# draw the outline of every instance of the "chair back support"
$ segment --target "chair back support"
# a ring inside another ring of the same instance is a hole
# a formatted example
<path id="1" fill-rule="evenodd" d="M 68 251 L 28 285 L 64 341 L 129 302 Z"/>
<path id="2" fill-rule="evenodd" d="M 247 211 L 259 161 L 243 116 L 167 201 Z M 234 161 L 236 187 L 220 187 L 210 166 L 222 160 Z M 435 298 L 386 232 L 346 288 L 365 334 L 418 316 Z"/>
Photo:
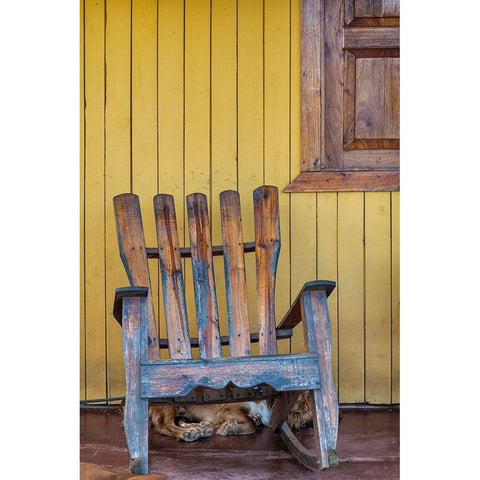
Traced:
<path id="1" fill-rule="evenodd" d="M 257 309 L 259 332 L 259 341 L 260 355 L 277 354 L 275 326 L 275 279 L 280 247 L 280 233 L 278 188 L 270 186 L 261 186 L 254 191 L 254 221 L 255 225 L 257 292 Z"/>
<path id="2" fill-rule="evenodd" d="M 181 259 L 191 255 L 198 331 L 198 343 L 201 358 L 218 358 L 222 356 L 213 260 L 213 253 L 222 248 L 224 257 L 230 352 L 232 357 L 242 357 L 251 355 L 251 338 L 248 314 L 244 253 L 249 247 L 243 240 L 240 200 L 238 192 L 229 190 L 220 193 L 220 205 L 223 247 L 212 247 L 206 195 L 198 193 L 188 195 L 186 200 L 190 242 L 190 248 L 180 248 L 176 220 L 174 200 L 171 195 L 160 194 L 153 197 L 158 245 L 158 256 L 160 265 L 170 359 L 192 359 Z M 260 355 L 277 354 L 275 323 L 275 278 L 280 248 L 280 233 L 278 191 L 274 186 L 261 186 L 254 191 L 255 251 L 256 257 L 258 336 Z M 152 258 L 151 249 L 146 249 L 138 196 L 134 194 L 122 194 L 114 198 L 114 204 L 120 253 L 131 286 L 148 286 L 149 360 L 159 360 L 159 343 L 156 331 L 147 255 Z"/>
<path id="3" fill-rule="evenodd" d="M 154 312 L 147 256 L 142 221 L 139 200 L 138 196 L 133 194 L 124 194 L 114 197 L 114 207 L 120 255 L 131 286 L 148 286 L 148 334 L 149 356 L 149 360 L 156 360 L 160 358 Z"/>
<path id="4" fill-rule="evenodd" d="M 154 196 L 154 205 L 159 258 L 160 265 L 167 331 L 170 358 L 191 358 L 191 348 L 188 327 L 187 313 L 184 289 L 180 250 L 174 202 L 172 195 L 161 194 Z"/>
<path id="5" fill-rule="evenodd" d="M 206 195 L 198 193 L 187 196 L 187 211 L 190 239 L 196 311 L 197 315 L 198 332 L 201 358 L 218 358 L 222 356 L 218 321 L 218 313 L 213 265 L 212 244 L 210 234 L 210 226 Z"/>
<path id="6" fill-rule="evenodd" d="M 240 201 L 238 192 L 230 190 L 220 193 L 220 203 L 223 247 L 224 251 L 225 279 L 227 308 L 229 323 L 229 340 L 231 357 L 251 355 L 250 338 L 250 332 L 247 301 L 247 293 L 243 243 L 242 223 Z"/>

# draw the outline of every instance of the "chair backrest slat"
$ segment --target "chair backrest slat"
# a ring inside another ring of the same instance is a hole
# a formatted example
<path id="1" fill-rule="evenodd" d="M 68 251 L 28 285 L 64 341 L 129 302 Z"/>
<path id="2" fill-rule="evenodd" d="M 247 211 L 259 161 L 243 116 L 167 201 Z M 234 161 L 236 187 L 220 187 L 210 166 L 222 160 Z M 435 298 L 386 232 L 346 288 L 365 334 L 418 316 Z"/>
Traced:
<path id="1" fill-rule="evenodd" d="M 261 186 L 254 191 L 254 221 L 255 225 L 257 292 L 257 309 L 259 333 L 259 343 L 260 355 L 277 354 L 275 324 L 275 279 L 280 247 L 280 232 L 279 211 L 278 188 L 271 186 Z"/>
<path id="2" fill-rule="evenodd" d="M 131 286 L 139 286 L 148 287 L 148 330 L 149 360 L 156 360 L 160 358 L 158 340 L 154 313 L 150 279 L 146 249 L 141 214 L 139 200 L 138 196 L 134 194 L 124 194 L 114 197 L 114 209 L 115 213 L 120 254 Z"/>
<path id="3" fill-rule="evenodd" d="M 200 347 L 200 357 L 205 358 L 221 358 L 221 346 L 218 322 L 218 314 L 213 264 L 212 247 L 210 231 L 210 224 L 208 214 L 207 200 L 205 194 L 195 193 L 187 196 L 187 212 L 189 228 L 194 282 L 195 299 L 198 327 L 198 332 Z"/>
<path id="4" fill-rule="evenodd" d="M 176 219 L 174 200 L 171 195 L 159 194 L 154 197 L 154 205 L 159 256 L 166 321 L 170 358 L 191 358 L 191 351 L 184 288 L 178 233 Z"/>
<path id="5" fill-rule="evenodd" d="M 241 213 L 240 201 L 238 192 L 230 190 L 220 193 L 220 202 L 225 271 L 227 307 L 229 323 L 230 352 L 232 356 L 246 356 L 251 354 L 246 281 L 243 241 Z"/>

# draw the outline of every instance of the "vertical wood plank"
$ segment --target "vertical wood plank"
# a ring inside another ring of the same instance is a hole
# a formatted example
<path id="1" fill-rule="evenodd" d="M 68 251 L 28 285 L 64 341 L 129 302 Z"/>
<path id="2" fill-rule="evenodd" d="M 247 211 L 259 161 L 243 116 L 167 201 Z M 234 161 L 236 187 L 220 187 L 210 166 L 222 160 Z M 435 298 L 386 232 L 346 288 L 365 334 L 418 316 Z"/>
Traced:
<path id="1" fill-rule="evenodd" d="M 158 180 L 159 190 L 170 193 L 177 201 L 178 208 L 176 212 L 179 241 L 181 246 L 185 246 L 184 211 L 184 70 L 184 4 L 175 0 L 163 0 L 158 3 L 158 107 L 158 154 L 159 158 L 158 173 Z M 165 316 L 163 302 L 159 304 L 159 334 L 162 338 L 166 336 Z M 160 355 L 167 356 L 166 351 L 162 350 Z"/>
<path id="2" fill-rule="evenodd" d="M 392 291 L 392 382 L 392 403 L 400 403 L 400 250 L 399 246 L 400 238 L 400 192 L 391 192 L 391 273 L 392 277 L 391 281 Z"/>
<path id="3" fill-rule="evenodd" d="M 366 358 L 365 373 L 366 377 L 365 398 L 368 403 L 389 403 L 391 399 L 391 279 L 390 236 L 390 192 L 365 192 L 365 292 Z"/>
<path id="4" fill-rule="evenodd" d="M 277 354 L 275 326 L 275 287 L 276 273 L 280 248 L 280 229 L 278 187 L 266 186 L 261 186 L 254 191 L 255 248 L 257 283 L 257 309 L 259 340 L 259 350 L 261 355 Z"/>
<path id="5" fill-rule="evenodd" d="M 147 245 L 156 245 L 156 235 L 152 199 L 154 195 L 158 193 L 157 136 L 157 71 L 155 67 L 157 63 L 157 0 L 145 0 L 141 2 L 132 1 L 132 40 L 131 76 L 132 80 L 131 91 L 131 111 L 132 171 L 132 192 L 138 193 L 144 217 L 144 234 Z M 150 273 L 152 297 L 154 304 L 158 306 L 159 292 L 158 264 L 155 260 L 156 268 L 152 268 Z"/>
<path id="6" fill-rule="evenodd" d="M 265 0 L 264 25 L 264 160 L 264 183 L 281 188 L 290 183 L 290 13 L 290 1 L 280 2 L 273 0 Z M 281 231 L 285 233 L 282 238 L 282 247 L 279 255 L 276 280 L 280 293 L 275 297 L 275 307 L 280 315 L 288 310 L 291 298 L 289 294 L 290 274 L 290 238 L 288 234 L 290 225 L 290 196 L 282 192 L 278 194 L 279 202 L 279 211 Z"/>
<path id="7" fill-rule="evenodd" d="M 159 358 L 158 338 L 157 336 L 149 272 L 139 199 L 137 195 L 133 194 L 122 194 L 117 196 L 113 200 L 117 229 L 120 254 L 129 279 L 130 285 L 148 287 L 148 329 L 149 359 L 154 360 Z"/>
<path id="8" fill-rule="evenodd" d="M 125 390 L 125 374 L 123 365 L 122 332 L 113 316 L 111 299 L 115 288 L 127 284 L 127 278 L 119 254 L 112 199 L 116 195 L 130 191 L 130 165 L 131 155 L 130 132 L 130 52 L 131 4 L 130 0 L 124 0 L 113 3 L 106 2 L 106 58 L 105 151 L 105 169 L 107 174 L 105 178 L 106 244 L 106 268 L 107 322 L 106 329 L 108 373 L 108 397 L 117 397 L 123 395 Z"/>
<path id="9" fill-rule="evenodd" d="M 142 474 L 148 473 L 148 399 L 141 399 L 140 362 L 149 354 L 145 349 L 146 343 L 143 337 L 143 323 L 148 320 L 148 303 L 145 298 L 128 298 L 124 299 L 122 310 L 123 326 L 122 330 L 124 358 L 124 363 L 126 374 L 126 398 L 124 418 L 124 428 L 130 456 L 130 470 L 135 473 Z"/>
<path id="10" fill-rule="evenodd" d="M 84 85 L 85 79 L 85 54 L 84 50 L 85 30 L 84 15 L 85 17 L 85 7 L 84 0 L 80 0 L 80 110 L 80 207 L 80 326 L 79 330 L 80 338 L 80 399 L 86 399 L 85 358 L 86 360 L 85 349 L 85 233 L 85 136 L 85 89 Z"/>
<path id="11" fill-rule="evenodd" d="M 210 199 L 210 178 L 211 174 L 210 163 L 210 59 L 210 0 L 185 0 L 185 77 L 184 106 L 185 110 L 184 153 L 184 175 L 185 195 L 197 192 L 205 193 Z M 193 279 L 191 262 L 187 260 L 184 269 L 187 306 L 190 334 L 196 337 L 197 325 L 195 318 L 195 301 L 193 289 Z M 188 234 L 184 240 L 188 244 Z"/>
<path id="12" fill-rule="evenodd" d="M 324 71 L 321 82 L 324 86 L 322 94 L 323 103 L 322 108 L 322 114 L 325 119 L 322 139 L 330 139 L 323 142 L 321 164 L 322 168 L 335 169 L 343 169 L 343 133 L 341 127 L 343 123 L 343 94 L 342 90 L 343 74 L 343 64 L 340 60 L 343 56 L 343 40 L 342 23 L 344 2 L 340 0 L 332 0 L 325 3 L 325 10 L 321 18 L 325 19 L 323 24 L 324 32 L 324 58 L 321 62 Z M 328 24 L 332 28 L 325 28 Z M 324 79 L 329 79 L 328 83 Z"/>
<path id="13" fill-rule="evenodd" d="M 302 97 L 301 118 L 302 127 L 301 134 L 301 154 L 302 170 L 312 170 L 323 168 L 322 160 L 323 134 L 321 120 L 322 99 L 321 94 L 321 80 L 323 61 L 322 33 L 320 28 L 323 11 L 321 0 L 302 0 L 301 29 L 301 50 L 302 62 L 305 67 L 302 73 L 301 93 Z"/>
<path id="14" fill-rule="evenodd" d="M 254 241 L 253 199 L 252 194 L 253 190 L 264 183 L 263 167 L 264 163 L 263 138 L 263 69 L 263 2 L 256 0 L 240 0 L 238 4 L 238 131 L 237 139 L 238 143 L 238 189 L 242 202 L 242 214 L 245 241 Z M 257 331 L 258 326 L 255 306 L 257 295 L 256 287 L 255 260 L 254 255 L 246 255 L 247 288 L 248 304 L 252 307 L 249 312 L 250 320 L 250 331 Z M 252 344 L 252 355 L 258 355 L 258 344 Z"/>
<path id="15" fill-rule="evenodd" d="M 221 192 L 228 189 L 237 190 L 237 39 L 237 23 L 236 0 L 212 0 L 211 25 L 211 98 L 211 214 L 212 239 L 214 246 L 222 243 L 219 196 Z M 229 331 L 227 316 L 227 301 L 224 281 L 225 277 L 223 257 L 219 256 L 213 259 L 215 268 L 220 327 L 222 333 Z M 221 348 L 224 355 L 229 355 L 229 350 L 227 346 Z"/>
<path id="16" fill-rule="evenodd" d="M 312 260 L 312 255 L 315 255 L 315 250 L 308 249 L 308 254 L 304 256 L 301 252 L 305 252 L 302 235 L 303 223 L 306 219 L 307 232 L 306 236 L 310 242 L 315 238 L 316 220 L 312 222 L 311 207 L 315 194 L 301 197 L 289 195 L 290 207 L 289 233 L 290 237 L 290 286 L 289 299 L 291 303 L 304 283 L 315 278 L 316 270 L 311 266 L 316 264 L 316 258 Z M 303 139 L 301 129 L 301 86 L 302 82 L 301 71 L 301 0 L 291 0 L 290 11 L 290 133 L 289 137 L 290 145 L 290 179 L 296 177 L 300 172 L 300 165 L 302 158 Z M 303 332 L 301 328 L 296 328 L 294 332 L 289 345 L 284 341 L 278 343 L 279 353 L 293 353 L 305 351 Z M 283 312 L 280 306 L 277 310 L 280 317 Z M 285 238 L 286 231 L 282 230 Z M 308 265 L 306 272 L 303 268 Z"/>
<path id="17" fill-rule="evenodd" d="M 364 358 L 365 353 L 364 326 L 364 194 L 360 192 L 343 192 L 338 194 L 338 282 L 337 286 L 339 322 L 338 326 L 339 344 L 339 403 L 356 403 L 365 401 L 364 386 L 365 377 Z"/>
<path id="18" fill-rule="evenodd" d="M 85 293 L 85 323 L 86 341 L 85 345 L 86 373 L 86 398 L 102 398 L 106 396 L 106 384 L 105 319 L 105 241 L 103 232 L 105 227 L 104 198 L 104 30 L 104 10 L 105 6 L 103 1 L 85 0 L 85 136 Z"/>
<path id="19" fill-rule="evenodd" d="M 317 275 L 317 268 L 316 247 L 317 239 L 316 232 L 317 226 L 316 203 L 316 193 L 297 193 L 291 197 L 291 223 L 290 227 L 291 237 L 291 297 L 295 299 L 305 282 L 316 279 Z M 304 334 L 301 328 L 296 328 L 292 337 L 291 353 L 305 352 Z"/>
<path id="20" fill-rule="evenodd" d="M 187 210 L 192 258 L 192 266 L 194 283 L 196 311 L 201 358 L 216 358 L 221 357 L 220 335 L 218 325 L 218 314 L 213 265 L 212 247 L 207 202 L 207 197 L 203 194 L 194 193 L 187 196 Z"/>
<path id="21" fill-rule="evenodd" d="M 240 202 L 238 192 L 234 191 L 225 191 L 220 194 L 223 246 L 224 250 L 225 276 L 227 306 L 229 322 L 229 336 L 231 356 L 245 356 L 251 354 L 249 322 L 247 303 L 246 279 L 243 246 L 242 224 Z"/>
<path id="22" fill-rule="evenodd" d="M 170 358 L 191 358 L 190 339 L 188 329 L 188 322 L 185 299 L 183 278 L 180 254 L 180 250 L 174 201 L 171 195 L 160 194 L 154 197 L 154 205 L 159 255 L 159 262 L 161 266 L 161 273 L 164 304 L 169 345 Z"/>
<path id="23" fill-rule="evenodd" d="M 337 244 L 337 198 L 338 194 L 334 192 L 317 193 L 317 278 L 324 280 L 332 280 L 338 283 L 337 268 L 338 253 Z M 332 344 L 332 367 L 335 384 L 338 392 L 338 307 L 338 287 L 328 296 L 328 305 L 330 317 Z"/>

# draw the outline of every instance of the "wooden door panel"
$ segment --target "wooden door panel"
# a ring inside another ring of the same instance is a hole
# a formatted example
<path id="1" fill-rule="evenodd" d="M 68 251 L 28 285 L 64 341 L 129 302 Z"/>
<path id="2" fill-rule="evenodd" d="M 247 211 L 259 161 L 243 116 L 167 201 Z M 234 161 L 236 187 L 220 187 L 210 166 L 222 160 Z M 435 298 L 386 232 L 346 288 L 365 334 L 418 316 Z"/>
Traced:
<path id="1" fill-rule="evenodd" d="M 325 2 L 326 19 L 333 20 L 325 22 L 325 141 L 325 161 L 321 163 L 324 170 L 334 170 L 396 169 L 399 165 L 399 29 L 395 27 L 386 27 L 384 23 L 369 23 L 367 28 L 350 28 L 354 19 L 365 18 L 370 19 L 383 18 L 387 15 L 395 15 L 397 3 L 380 0 L 334 0 Z M 342 2 L 345 9 L 345 23 L 341 20 Z M 343 130 L 343 142 L 339 142 L 339 132 Z"/>
<path id="2" fill-rule="evenodd" d="M 301 174 L 286 188 L 285 192 L 399 190 L 399 146 L 400 142 L 399 115 L 399 0 L 302 0 L 302 73 L 301 94 L 302 98 L 301 135 Z"/>
<path id="3" fill-rule="evenodd" d="M 345 25 L 350 27 L 359 26 L 365 27 L 368 26 L 399 26 L 399 0 L 345 0 Z"/>
<path id="4" fill-rule="evenodd" d="M 399 68 L 398 49 L 378 50 L 366 49 L 361 51 L 345 51 L 344 66 L 344 146 L 345 150 L 360 149 L 390 149 L 399 147 Z"/>

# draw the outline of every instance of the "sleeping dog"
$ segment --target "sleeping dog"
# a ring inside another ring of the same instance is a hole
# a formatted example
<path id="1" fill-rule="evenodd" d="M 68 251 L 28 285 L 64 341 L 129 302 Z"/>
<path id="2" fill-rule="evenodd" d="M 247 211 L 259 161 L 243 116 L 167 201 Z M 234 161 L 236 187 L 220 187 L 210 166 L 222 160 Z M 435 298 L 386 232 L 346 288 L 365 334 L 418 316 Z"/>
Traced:
<path id="1" fill-rule="evenodd" d="M 231 435 L 246 435 L 255 432 L 257 425 L 270 426 L 272 405 L 266 400 L 251 401 L 225 404 L 193 405 L 182 406 L 170 405 L 149 407 L 149 418 L 151 425 L 158 433 L 180 440 L 190 442 L 215 434 L 224 436 Z M 312 411 L 310 403 L 310 392 L 300 394 L 286 421 L 291 429 L 298 429 L 312 425 Z"/>

